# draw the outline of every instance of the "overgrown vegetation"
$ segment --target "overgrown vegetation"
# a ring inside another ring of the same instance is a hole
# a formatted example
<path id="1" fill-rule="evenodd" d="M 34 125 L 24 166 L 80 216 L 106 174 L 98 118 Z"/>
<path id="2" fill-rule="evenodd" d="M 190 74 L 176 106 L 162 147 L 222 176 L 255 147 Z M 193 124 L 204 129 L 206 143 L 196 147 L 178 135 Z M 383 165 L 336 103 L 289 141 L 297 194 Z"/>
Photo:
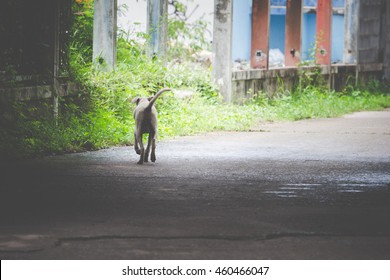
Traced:
<path id="1" fill-rule="evenodd" d="M 242 105 L 224 104 L 210 78 L 210 69 L 192 63 L 190 57 L 186 63 L 170 64 L 165 68 L 161 62 L 146 57 L 144 44 L 136 39 L 132 39 L 128 36 L 120 36 L 118 40 L 117 67 L 114 72 L 100 72 L 91 65 L 92 49 L 92 2 L 76 1 L 74 8 L 75 16 L 70 47 L 70 61 L 73 79 L 81 85 L 80 95 L 60 99 L 59 120 L 53 118 L 52 104 L 46 101 L 32 102 L 20 102 L 3 105 L 2 112 L 0 138 L 2 143 L 0 153 L 3 157 L 28 156 L 98 149 L 114 145 L 129 145 L 133 143 L 133 131 L 134 123 L 132 113 L 134 106 L 130 101 L 134 96 L 150 96 L 162 87 L 192 91 L 195 95 L 185 98 L 176 98 L 173 93 L 165 93 L 157 102 L 159 114 L 159 139 L 216 130 L 250 130 L 261 121 L 294 120 L 307 118 L 332 117 L 355 111 L 366 110 L 377 110 L 390 106 L 389 89 L 375 81 L 370 82 L 366 88 L 347 87 L 343 92 L 330 91 L 312 76 L 302 73 L 295 89 L 291 92 L 285 92 L 281 84 L 281 94 L 270 100 L 264 92 L 255 93 L 255 98 L 248 100 Z M 144 34 L 137 34 L 144 39 L 148 37 Z"/>

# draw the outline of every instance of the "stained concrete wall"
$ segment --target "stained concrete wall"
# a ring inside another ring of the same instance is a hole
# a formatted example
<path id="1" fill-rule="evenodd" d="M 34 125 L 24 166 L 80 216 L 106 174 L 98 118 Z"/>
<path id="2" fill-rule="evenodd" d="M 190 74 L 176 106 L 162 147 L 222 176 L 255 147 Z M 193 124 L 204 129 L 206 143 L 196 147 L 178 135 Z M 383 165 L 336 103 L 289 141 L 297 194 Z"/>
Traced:
<path id="1" fill-rule="evenodd" d="M 390 7 L 389 9 L 390 4 L 388 0 L 360 0 L 359 19 L 358 44 L 358 64 L 382 64 L 382 77 L 390 81 L 390 49 Z"/>
<path id="2" fill-rule="evenodd" d="M 381 52 L 380 45 L 381 47 L 381 19 L 384 0 L 361 0 L 360 3 L 359 29 L 358 44 L 358 48 L 359 52 L 358 57 L 358 63 L 373 63 L 380 62 Z"/>
<path id="3" fill-rule="evenodd" d="M 333 65 L 327 65 L 311 67 L 300 67 L 282 68 L 267 70 L 258 70 L 238 71 L 232 73 L 232 102 L 240 104 L 255 97 L 260 93 L 266 94 L 270 98 L 284 94 L 288 94 L 295 87 L 299 87 L 299 77 L 304 70 L 305 75 L 312 75 L 313 78 L 319 79 L 318 75 L 322 76 L 321 80 L 327 84 L 329 88 L 339 91 L 343 89 L 347 84 L 351 85 L 355 85 L 355 77 L 356 71 L 360 71 L 359 80 L 366 81 L 372 78 L 379 78 L 382 72 L 382 68 L 381 64 L 371 64 L 359 66 L 357 65 L 345 65 L 335 64 Z"/>

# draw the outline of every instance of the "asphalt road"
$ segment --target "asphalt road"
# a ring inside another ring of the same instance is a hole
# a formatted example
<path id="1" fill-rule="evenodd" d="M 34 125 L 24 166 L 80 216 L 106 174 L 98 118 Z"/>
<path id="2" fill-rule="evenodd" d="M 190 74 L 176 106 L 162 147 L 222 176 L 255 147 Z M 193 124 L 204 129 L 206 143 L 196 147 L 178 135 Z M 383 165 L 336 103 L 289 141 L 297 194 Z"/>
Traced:
<path id="1" fill-rule="evenodd" d="M 131 147 L 117 147 L 99 151 L 6 163 L 1 165 L 0 210 L 0 259 L 390 259 L 390 110 L 380 112 L 361 112 L 334 119 L 307 120 L 295 122 L 260 124 L 251 132 L 220 132 L 159 142 L 157 146 L 157 162 L 141 166 L 136 164 L 137 156 Z"/>

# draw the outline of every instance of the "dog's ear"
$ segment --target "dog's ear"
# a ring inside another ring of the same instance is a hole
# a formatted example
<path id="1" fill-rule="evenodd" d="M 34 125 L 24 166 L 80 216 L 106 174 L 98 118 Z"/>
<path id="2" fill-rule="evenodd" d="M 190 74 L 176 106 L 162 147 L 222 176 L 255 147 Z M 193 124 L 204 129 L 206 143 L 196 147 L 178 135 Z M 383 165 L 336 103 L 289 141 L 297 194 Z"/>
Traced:
<path id="1" fill-rule="evenodd" d="M 147 98 L 149 102 L 150 101 L 153 99 L 153 96 Z"/>
<path id="2" fill-rule="evenodd" d="M 135 103 L 138 105 L 138 104 L 140 100 L 140 98 L 138 97 L 136 97 L 130 102 Z"/>

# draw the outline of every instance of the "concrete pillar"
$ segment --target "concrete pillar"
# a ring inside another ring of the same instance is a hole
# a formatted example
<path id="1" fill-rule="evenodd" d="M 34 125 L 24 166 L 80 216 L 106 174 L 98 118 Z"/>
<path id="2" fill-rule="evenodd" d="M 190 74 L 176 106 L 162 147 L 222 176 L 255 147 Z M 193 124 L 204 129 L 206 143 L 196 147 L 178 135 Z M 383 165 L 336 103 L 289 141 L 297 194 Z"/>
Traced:
<path id="1" fill-rule="evenodd" d="M 316 34 L 316 63 L 323 65 L 330 65 L 331 61 L 331 30 L 332 8 L 332 1 L 326 0 L 317 0 L 317 11 Z"/>
<path id="2" fill-rule="evenodd" d="M 296 66 L 300 63 L 301 59 L 301 33 L 302 11 L 302 0 L 287 0 L 286 5 L 286 20 L 285 43 L 285 66 Z"/>
<path id="3" fill-rule="evenodd" d="M 147 51 L 147 55 L 152 58 L 159 57 L 166 64 L 166 59 L 168 36 L 168 0 L 147 0 L 147 32 L 149 35 L 149 42 Z"/>
<path id="4" fill-rule="evenodd" d="M 252 37 L 251 52 L 251 68 L 259 68 L 268 69 L 269 55 L 269 36 L 270 14 L 270 0 L 253 0 L 252 9 L 252 32 L 251 39 Z"/>
<path id="5" fill-rule="evenodd" d="M 345 31 L 344 42 L 344 52 L 343 57 L 344 63 L 349 64 L 356 64 L 358 59 L 358 48 L 357 50 L 358 42 L 359 18 L 360 0 L 345 0 L 345 6 L 344 25 Z"/>
<path id="6" fill-rule="evenodd" d="M 104 70 L 109 71 L 114 69 L 116 64 L 117 23 L 117 0 L 95 0 L 94 7 L 94 15 L 93 38 L 93 58 L 94 64 Z"/>
<path id="7" fill-rule="evenodd" d="M 214 0 L 214 16 L 213 39 L 213 67 L 212 72 L 214 80 L 219 86 L 221 94 L 226 102 L 231 102 L 231 84 L 232 76 L 231 78 L 232 58 L 232 8 L 232 0 Z"/>

